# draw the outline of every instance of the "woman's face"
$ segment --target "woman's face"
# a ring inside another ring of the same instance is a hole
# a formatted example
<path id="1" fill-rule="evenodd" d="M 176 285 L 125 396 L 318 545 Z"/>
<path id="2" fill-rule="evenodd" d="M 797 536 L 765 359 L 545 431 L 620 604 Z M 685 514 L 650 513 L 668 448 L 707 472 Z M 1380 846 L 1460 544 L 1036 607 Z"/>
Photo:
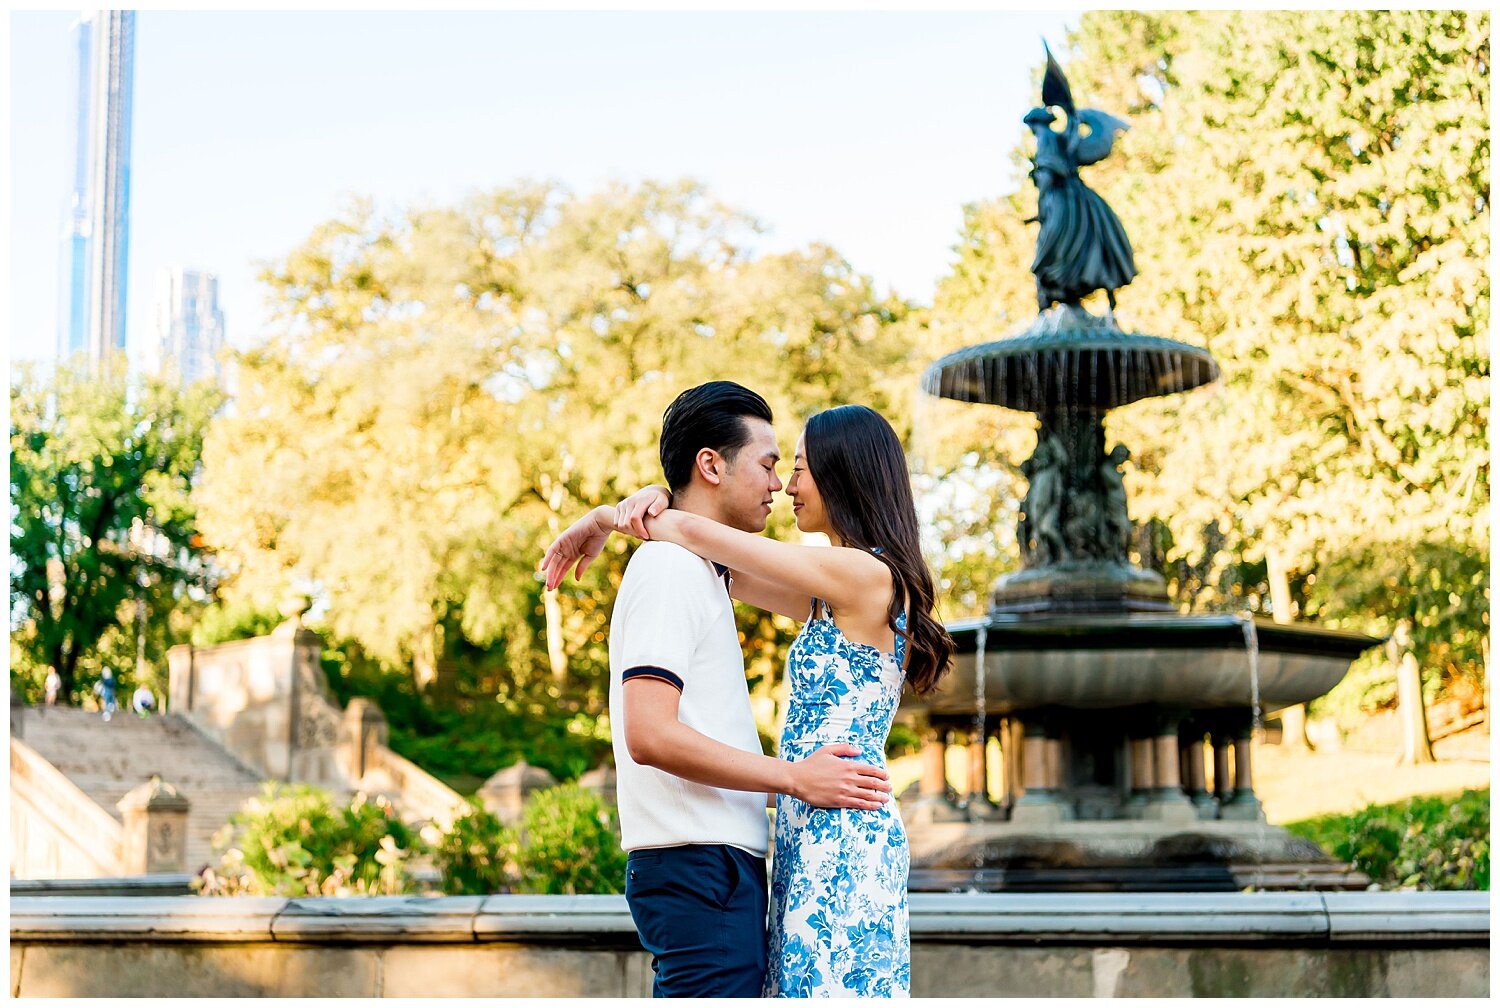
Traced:
<path id="1" fill-rule="evenodd" d="M 801 531 L 831 533 L 821 497 L 809 469 L 806 451 L 805 432 L 799 436 L 796 444 L 791 478 L 785 490 L 793 500 L 797 526 Z"/>

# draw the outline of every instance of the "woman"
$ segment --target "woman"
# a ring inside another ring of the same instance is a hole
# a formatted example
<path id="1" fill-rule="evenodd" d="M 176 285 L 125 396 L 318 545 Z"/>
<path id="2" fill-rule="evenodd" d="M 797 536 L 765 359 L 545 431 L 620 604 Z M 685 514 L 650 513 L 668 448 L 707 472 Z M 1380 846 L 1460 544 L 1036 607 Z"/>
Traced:
<path id="1" fill-rule="evenodd" d="M 665 509 L 666 492 L 654 486 L 631 497 L 604 521 L 674 543 L 730 569 L 734 597 L 805 622 L 788 655 L 789 709 L 779 751 L 783 759 L 798 761 L 833 741 L 857 746 L 864 761 L 883 767 L 885 743 L 904 685 L 921 694 L 934 690 L 948 663 L 954 644 L 934 615 L 934 583 L 920 555 L 918 528 L 904 454 L 891 425 L 867 406 L 842 406 L 813 415 L 798 442 L 789 485 L 799 530 L 827 533 L 833 548 L 790 545 L 724 526 L 701 516 Z M 817 808 L 783 794 L 777 797 L 766 992 L 770 996 L 907 996 L 910 976 L 906 890 L 909 860 L 905 834 L 894 802 L 873 811 Z"/>

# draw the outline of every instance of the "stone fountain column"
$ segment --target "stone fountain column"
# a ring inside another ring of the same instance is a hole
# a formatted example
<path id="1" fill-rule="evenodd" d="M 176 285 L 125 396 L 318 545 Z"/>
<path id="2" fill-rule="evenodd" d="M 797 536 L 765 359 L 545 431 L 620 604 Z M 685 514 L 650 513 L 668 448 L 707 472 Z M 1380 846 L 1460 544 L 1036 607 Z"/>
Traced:
<path id="1" fill-rule="evenodd" d="M 1213 819 L 1217 817 L 1217 804 L 1213 796 L 1207 791 L 1206 781 L 1204 733 L 1200 725 L 1192 725 L 1187 743 L 1184 748 L 1185 762 L 1187 773 L 1184 783 L 1190 799 L 1200 819 Z"/>
<path id="2" fill-rule="evenodd" d="M 919 734 L 922 740 L 921 757 L 922 774 L 915 788 L 916 796 L 905 799 L 902 808 L 903 819 L 912 825 L 955 820 L 964 816 L 949 800 L 946 770 L 946 756 L 948 729 L 933 724 L 929 721 L 919 726 Z"/>
<path id="3" fill-rule="evenodd" d="M 1183 793 L 1179 771 L 1181 764 L 1179 752 L 1179 725 L 1183 719 L 1182 712 L 1164 710 L 1159 716 L 1154 736 L 1151 741 L 1153 750 L 1154 784 L 1148 801 L 1141 811 L 1141 818 L 1155 821 L 1184 822 L 1196 819 L 1196 813 L 1191 803 Z"/>
<path id="4" fill-rule="evenodd" d="M 1126 814 L 1132 818 L 1139 818 L 1141 812 L 1150 800 L 1154 779 L 1153 742 L 1149 734 L 1139 734 L 1139 738 L 1134 731 L 1128 741 L 1129 762 L 1131 782 L 1131 793 L 1125 804 Z"/>
<path id="5" fill-rule="evenodd" d="M 967 750 L 968 762 L 966 807 L 970 821 L 995 819 L 997 808 L 988 796 L 988 760 L 987 747 L 989 735 L 988 725 L 981 729 L 976 721 L 976 728 L 971 731 Z"/>
<path id="6" fill-rule="evenodd" d="M 1072 819 L 1072 811 L 1061 795 L 1057 780 L 1060 742 L 1045 715 L 1033 714 L 1024 724 L 1024 740 L 1022 757 L 1023 791 L 1014 804 L 1011 815 L 1011 821 L 1018 824 L 1045 825 Z"/>
<path id="7" fill-rule="evenodd" d="M 1230 820 L 1261 821 L 1265 818 L 1260 801 L 1253 792 L 1251 765 L 1251 747 L 1252 725 L 1247 722 L 1234 734 L 1233 743 L 1235 770 L 1235 788 L 1231 799 L 1221 810 L 1221 818 Z"/>
<path id="8" fill-rule="evenodd" d="M 1001 731 L 1001 742 L 1003 803 L 1007 810 L 1012 808 L 1020 794 L 1022 785 L 1022 752 L 1024 744 L 1024 732 L 1019 720 L 1013 717 L 1008 717 L 1003 720 Z"/>
<path id="9" fill-rule="evenodd" d="M 1214 780 L 1213 795 L 1221 809 L 1229 799 L 1232 791 L 1229 774 L 1229 756 L 1231 741 L 1229 734 L 1217 728 L 1211 735 L 1214 765 Z"/>

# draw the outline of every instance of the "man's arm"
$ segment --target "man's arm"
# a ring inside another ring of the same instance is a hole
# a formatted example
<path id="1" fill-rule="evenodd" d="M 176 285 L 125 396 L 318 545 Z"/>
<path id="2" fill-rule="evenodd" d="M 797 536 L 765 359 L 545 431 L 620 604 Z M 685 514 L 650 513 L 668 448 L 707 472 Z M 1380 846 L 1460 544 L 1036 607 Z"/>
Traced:
<path id="1" fill-rule="evenodd" d="M 810 805 L 875 810 L 890 800 L 891 786 L 885 771 L 871 765 L 852 763 L 842 757 L 860 755 L 859 748 L 840 744 L 825 746 L 806 759 L 795 763 L 738 749 L 708 737 L 679 721 L 680 691 L 667 681 L 636 676 L 624 683 L 625 741 L 631 759 L 689 781 L 728 790 L 788 794 Z"/>

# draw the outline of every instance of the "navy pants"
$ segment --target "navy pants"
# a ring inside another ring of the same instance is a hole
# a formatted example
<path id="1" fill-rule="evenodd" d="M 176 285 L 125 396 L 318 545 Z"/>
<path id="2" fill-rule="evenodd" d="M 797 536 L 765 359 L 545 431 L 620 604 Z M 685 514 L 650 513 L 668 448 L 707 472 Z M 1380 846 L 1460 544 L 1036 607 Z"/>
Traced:
<path id="1" fill-rule="evenodd" d="M 654 997 L 760 997 L 767 964 L 766 941 L 767 888 L 765 860 L 733 846 L 717 844 L 694 844 L 632 851 L 628 857 L 625 896 L 643 946 L 652 956 Z"/>

